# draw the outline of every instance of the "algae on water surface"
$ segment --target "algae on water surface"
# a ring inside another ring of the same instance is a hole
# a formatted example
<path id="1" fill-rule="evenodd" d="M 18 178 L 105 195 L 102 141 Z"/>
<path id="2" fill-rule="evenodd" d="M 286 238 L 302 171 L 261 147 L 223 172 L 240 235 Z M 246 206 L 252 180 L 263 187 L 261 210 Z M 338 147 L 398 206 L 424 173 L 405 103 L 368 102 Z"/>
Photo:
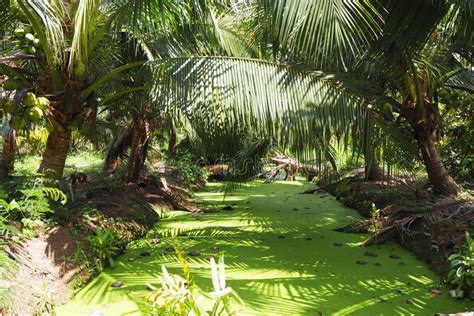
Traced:
<path id="1" fill-rule="evenodd" d="M 241 315 L 433 315 L 437 313 L 459 312 L 474 309 L 472 302 L 454 300 L 449 297 L 446 288 L 442 288 L 442 296 L 433 296 L 429 290 L 440 285 L 440 279 L 415 257 L 395 243 L 367 248 L 360 246 L 367 236 L 362 234 L 344 234 L 332 230 L 359 218 L 355 211 L 343 206 L 328 194 L 300 194 L 310 185 L 300 182 L 278 182 L 269 184 L 254 182 L 244 185 L 227 195 L 223 202 L 224 190 L 223 184 L 209 184 L 205 191 L 197 194 L 197 198 L 209 207 L 220 209 L 231 204 L 234 210 L 202 214 L 198 216 L 182 212 L 169 212 L 145 238 L 132 244 L 124 255 L 119 258 L 115 269 L 107 269 L 79 292 L 71 302 L 58 308 L 58 315 L 88 315 L 96 309 L 106 315 L 146 315 L 144 298 L 147 294 L 145 283 L 156 284 L 163 263 L 171 273 L 182 274 L 176 255 L 165 250 L 171 245 L 171 236 L 175 234 L 185 251 L 200 250 L 200 256 L 188 257 L 193 279 L 204 291 L 212 291 L 209 264 L 205 257 L 224 252 L 228 285 L 237 291 L 246 303 Z M 155 245 L 149 241 L 154 236 L 161 236 L 161 243 Z M 120 288 L 113 288 L 109 285 L 115 281 L 123 282 L 124 286 Z M 152 252 L 147 258 L 138 256 L 144 250 Z M 213 246 L 218 246 L 218 251 L 212 250 Z M 138 258 L 132 262 L 128 258 Z"/>

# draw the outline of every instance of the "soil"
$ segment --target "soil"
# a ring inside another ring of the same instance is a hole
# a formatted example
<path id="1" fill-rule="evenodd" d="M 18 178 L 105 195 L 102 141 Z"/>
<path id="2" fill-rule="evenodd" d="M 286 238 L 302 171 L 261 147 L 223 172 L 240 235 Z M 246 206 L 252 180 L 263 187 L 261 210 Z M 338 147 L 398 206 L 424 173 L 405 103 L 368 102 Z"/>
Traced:
<path id="1" fill-rule="evenodd" d="M 45 307 L 44 304 L 61 304 L 67 302 L 73 293 L 69 283 L 78 271 L 77 267 L 71 263 L 64 261 L 64 258 L 74 255 L 75 249 L 75 241 L 69 233 L 67 228 L 60 227 L 56 227 L 48 230 L 40 236 L 25 241 L 21 248 L 22 252 L 21 256 L 23 259 L 18 271 L 13 294 L 18 299 L 13 301 L 9 313 L 13 315 L 33 315 L 38 308 Z"/>
<path id="2" fill-rule="evenodd" d="M 74 201 L 68 205 L 68 213 L 64 215 L 59 224 L 53 227 L 45 228 L 43 223 L 39 222 L 35 228 L 36 235 L 33 239 L 26 240 L 14 250 L 20 259 L 21 264 L 17 274 L 13 304 L 11 304 L 9 314 L 14 315 L 32 315 L 39 310 L 47 310 L 48 306 L 63 304 L 69 300 L 75 288 L 83 285 L 96 275 L 95 260 L 86 237 L 94 235 L 97 226 L 112 227 L 122 241 L 126 244 L 144 235 L 159 219 L 158 209 L 172 209 L 172 205 L 161 196 L 156 194 L 156 188 L 143 183 L 125 185 L 119 180 L 111 179 L 106 181 L 94 182 L 83 182 L 73 186 L 73 194 L 67 186 L 64 191 L 69 193 L 69 201 Z"/>

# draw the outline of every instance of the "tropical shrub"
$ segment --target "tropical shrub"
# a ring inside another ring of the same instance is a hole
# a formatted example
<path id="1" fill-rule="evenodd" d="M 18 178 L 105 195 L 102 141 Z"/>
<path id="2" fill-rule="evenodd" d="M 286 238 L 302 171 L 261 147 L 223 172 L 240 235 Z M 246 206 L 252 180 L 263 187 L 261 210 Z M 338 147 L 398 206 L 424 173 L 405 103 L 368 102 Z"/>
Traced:
<path id="1" fill-rule="evenodd" d="M 185 152 L 177 156 L 173 159 L 169 161 L 169 164 L 175 168 L 175 173 L 177 178 L 181 181 L 189 185 L 195 184 L 200 182 L 207 178 L 208 172 L 201 166 L 199 164 L 197 160 L 193 154 L 189 152 Z"/>
<path id="2" fill-rule="evenodd" d="M 100 270 L 102 266 L 107 264 L 114 268 L 115 266 L 114 257 L 119 253 L 123 243 L 120 240 L 116 234 L 112 229 L 108 228 L 96 228 L 96 235 L 91 236 L 87 237 L 90 244 L 94 253 L 100 261 L 98 262 Z"/>
<path id="3" fill-rule="evenodd" d="M 466 232 L 466 243 L 459 247 L 458 252 L 451 255 L 448 259 L 450 262 L 450 269 L 447 277 L 447 281 L 453 289 L 452 296 L 457 297 L 468 297 L 474 300 L 474 290 L 473 292 L 474 284 L 474 241 L 468 232 Z"/>
<path id="4" fill-rule="evenodd" d="M 23 227 L 23 232 L 26 237 L 32 237 L 33 233 L 33 221 L 46 219 L 47 214 L 54 215 L 55 210 L 59 208 L 64 208 L 67 201 L 67 197 L 64 192 L 57 188 L 45 186 L 41 177 L 23 184 L 10 195 L 2 191 L 0 195 L 0 215 L 6 221 L 17 221 L 21 223 Z"/>

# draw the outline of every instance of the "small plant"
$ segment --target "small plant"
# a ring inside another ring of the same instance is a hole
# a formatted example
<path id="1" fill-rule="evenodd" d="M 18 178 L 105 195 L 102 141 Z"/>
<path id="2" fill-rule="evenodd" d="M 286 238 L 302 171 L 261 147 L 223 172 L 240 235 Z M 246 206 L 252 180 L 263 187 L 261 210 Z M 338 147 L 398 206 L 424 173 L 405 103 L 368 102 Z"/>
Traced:
<path id="1" fill-rule="evenodd" d="M 335 194 L 338 199 L 349 197 L 351 194 L 350 180 L 349 178 L 345 178 L 336 183 L 336 192 Z"/>
<path id="2" fill-rule="evenodd" d="M 375 203 L 371 203 L 369 209 L 370 207 L 370 214 L 373 231 L 376 232 L 381 228 L 382 224 L 383 215 L 382 214 L 382 210 L 376 207 Z"/>
<path id="3" fill-rule="evenodd" d="M 10 201 L 6 201 L 11 197 L 9 195 L 2 191 L 0 195 L 0 215 L 9 220 L 17 220 L 21 221 L 24 218 L 29 218 L 33 220 L 38 219 L 43 219 L 46 213 L 53 213 L 54 211 L 50 203 L 52 201 L 57 202 L 64 206 L 67 202 L 67 196 L 60 189 L 45 186 L 42 179 L 38 178 L 33 181 L 33 183 L 28 183 L 27 188 L 18 190 L 14 197 Z"/>
<path id="4" fill-rule="evenodd" d="M 184 278 L 178 275 L 170 275 L 165 266 L 161 266 L 163 274 L 160 278 L 161 288 L 157 289 L 148 284 L 153 291 L 147 298 L 154 312 L 158 315 L 209 315 L 213 316 L 222 315 L 237 315 L 238 309 L 234 306 L 239 305 L 243 305 L 243 301 L 233 289 L 226 286 L 226 279 L 224 261 L 223 255 L 217 265 L 213 257 L 210 260 L 213 289 L 215 290 L 208 295 L 213 301 L 212 309 L 205 312 L 201 302 L 204 302 L 204 298 L 198 287 L 189 280 L 189 270 L 187 263 L 183 265 L 184 258 L 180 248 L 175 246 L 176 252 L 182 265 L 186 277 Z"/>
<path id="5" fill-rule="evenodd" d="M 243 305 L 243 302 L 239 295 L 231 288 L 226 286 L 226 278 L 224 260 L 223 256 L 219 259 L 218 268 L 214 258 L 210 258 L 212 281 L 214 287 L 214 291 L 210 293 L 215 302 L 212 310 L 210 315 L 236 315 L 238 310 L 234 307 L 237 305 Z"/>
<path id="6" fill-rule="evenodd" d="M 23 236 L 24 236 L 31 239 L 33 236 L 34 235 L 33 230 L 33 225 L 34 221 L 31 219 L 26 217 L 21 219 L 22 227 L 23 225 L 22 232 Z"/>
<path id="7" fill-rule="evenodd" d="M 163 275 L 159 277 L 161 285 L 161 289 L 157 289 L 150 285 L 147 285 L 154 290 L 147 298 L 147 301 L 151 303 L 153 311 L 160 315 L 202 315 L 203 311 L 197 303 L 197 299 L 200 295 L 198 289 L 190 285 L 187 280 L 178 275 L 170 275 L 163 264 L 162 269 Z"/>
<path id="8" fill-rule="evenodd" d="M 467 231 L 466 233 L 466 241 L 464 245 L 460 246 L 457 253 L 451 255 L 448 259 L 450 262 L 450 269 L 447 277 L 447 281 L 452 287 L 451 295 L 454 297 L 468 297 L 474 300 L 474 290 L 473 292 L 474 284 L 474 241 Z"/>
<path id="9" fill-rule="evenodd" d="M 18 267 L 18 263 L 11 259 L 8 254 L 6 246 L 1 244 L 0 240 L 0 315 L 3 308 L 7 308 L 11 302 L 12 298 L 13 298 L 11 290 L 13 286 L 13 280 L 15 279 L 16 271 Z"/>
<path id="10" fill-rule="evenodd" d="M 88 239 L 96 256 L 97 256 L 101 264 L 109 264 L 113 268 L 115 267 L 115 263 L 113 258 L 119 253 L 121 244 L 122 244 L 116 235 L 114 231 L 108 228 L 97 228 L 96 235 L 88 237 Z M 102 266 L 99 267 L 102 268 Z"/>
<path id="11" fill-rule="evenodd" d="M 36 303 L 36 310 L 33 316 L 54 316 L 56 315 L 53 295 L 54 294 L 53 290 L 49 289 L 44 282 L 42 286 L 40 289 L 37 289 L 38 297 Z"/>

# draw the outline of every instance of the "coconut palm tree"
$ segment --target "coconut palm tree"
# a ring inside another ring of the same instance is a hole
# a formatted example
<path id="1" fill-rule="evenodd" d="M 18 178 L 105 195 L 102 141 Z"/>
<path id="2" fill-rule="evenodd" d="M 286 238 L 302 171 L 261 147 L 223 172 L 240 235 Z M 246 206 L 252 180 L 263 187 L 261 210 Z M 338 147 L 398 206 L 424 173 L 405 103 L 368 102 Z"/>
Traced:
<path id="1" fill-rule="evenodd" d="M 71 131 L 96 111 L 93 105 L 97 103 L 89 100 L 94 97 L 93 92 L 104 82 L 128 69 L 142 65 L 142 61 L 124 64 L 114 58 L 113 54 L 117 41 L 116 30 L 133 29 L 139 20 L 147 20 L 147 32 L 158 30 L 162 34 L 187 21 L 200 16 L 207 6 L 202 6 L 195 1 L 144 1 L 140 0 L 120 1 L 87 0 L 54 1 L 44 0 L 36 1 L 20 0 L 2 1 L 1 32 L 18 41 L 24 53 L 14 47 L 8 47 L 2 55 L 6 52 L 19 56 L 27 54 L 36 69 L 36 75 L 27 79 L 6 66 L 6 72 L 10 77 L 27 80 L 32 91 L 47 97 L 51 103 L 43 112 L 50 126 L 50 132 L 39 171 L 50 177 L 58 178 L 62 176 L 71 137 Z"/>
<path id="2" fill-rule="evenodd" d="M 153 92 L 157 102 L 179 103 L 182 113 L 192 120 L 194 116 L 206 111 L 220 115 L 224 114 L 231 126 L 237 122 L 266 134 L 277 136 L 282 143 L 291 143 L 298 148 L 323 146 L 326 134 L 341 139 L 346 138 L 355 119 L 361 121 L 368 112 L 378 121 L 377 126 L 398 141 L 401 149 L 417 145 L 431 183 L 436 192 L 449 194 L 457 192 L 458 188 L 444 167 L 436 150 L 435 137 L 441 122 L 436 93 L 453 75 L 470 67 L 472 60 L 473 5 L 468 1 L 448 1 L 436 3 L 421 1 L 380 1 L 374 4 L 333 1 L 251 1 L 234 15 L 243 20 L 241 28 L 250 34 L 249 47 L 258 47 L 258 59 L 198 56 L 157 60 L 154 64 L 157 78 Z M 450 61 L 450 68 L 440 72 L 438 67 Z M 441 45 L 447 48 L 439 51 L 430 48 Z"/>
<path id="3" fill-rule="evenodd" d="M 13 170 L 14 166 L 16 151 L 16 131 L 8 127 L 7 120 L 0 127 L 0 134 L 3 138 L 3 142 L 1 154 L 0 169 L 0 178 L 9 176 Z"/>
<path id="4" fill-rule="evenodd" d="M 474 42 L 472 32 L 473 28 L 474 6 L 468 2 L 449 1 L 441 3 L 421 3 L 420 6 L 426 9 L 422 12 L 414 12 L 415 17 L 402 19 L 406 24 L 399 29 L 394 30 L 392 26 L 400 22 L 400 12 L 393 8 L 386 18 L 385 32 L 395 33 L 393 37 L 389 39 L 382 37 L 379 42 L 378 52 L 360 63 L 357 76 L 352 78 L 363 78 L 373 89 L 373 95 L 363 88 L 358 93 L 367 98 L 374 98 L 370 101 L 376 105 L 386 121 L 395 124 L 399 130 L 412 137 L 418 147 L 429 178 L 434 190 L 439 193 L 453 194 L 460 190 L 444 166 L 435 144 L 443 122 L 443 107 L 438 96 L 442 89 L 460 89 L 465 91 L 474 78 L 472 70 Z M 414 35 L 405 36 L 404 30 L 416 28 L 422 31 Z M 426 17 L 418 21 L 421 15 Z M 426 12 L 431 12 L 427 18 Z M 452 83 L 457 80 L 457 85 Z"/>

